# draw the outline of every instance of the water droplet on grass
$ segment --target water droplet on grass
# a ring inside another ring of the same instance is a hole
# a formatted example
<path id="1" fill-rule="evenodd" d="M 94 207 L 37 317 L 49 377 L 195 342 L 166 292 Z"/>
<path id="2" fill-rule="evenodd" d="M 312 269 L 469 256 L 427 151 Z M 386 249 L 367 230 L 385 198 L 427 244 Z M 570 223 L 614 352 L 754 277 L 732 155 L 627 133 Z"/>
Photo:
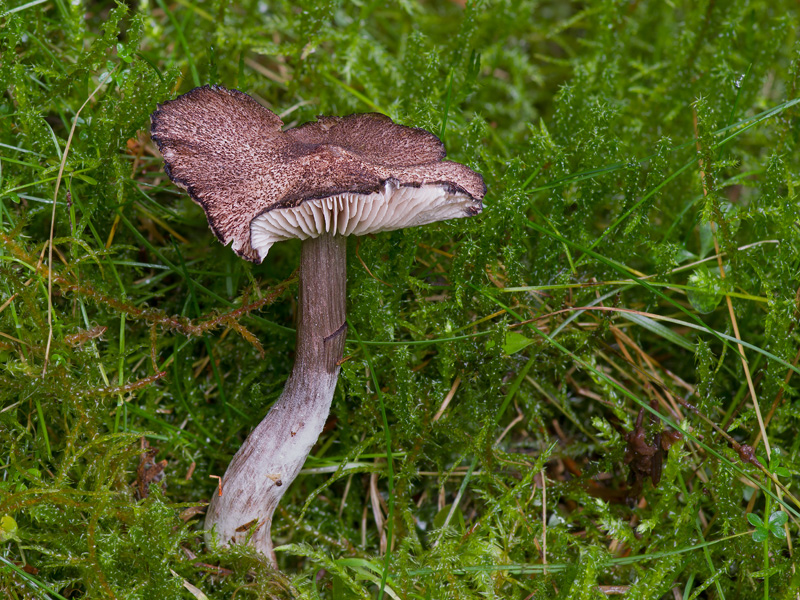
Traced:
<path id="1" fill-rule="evenodd" d="M 707 269 L 703 268 L 695 271 L 689 278 L 688 284 L 692 288 L 687 290 L 687 296 L 690 303 L 695 310 L 702 314 L 707 314 L 714 311 L 723 297 L 722 285 L 718 277 L 707 270 Z"/>

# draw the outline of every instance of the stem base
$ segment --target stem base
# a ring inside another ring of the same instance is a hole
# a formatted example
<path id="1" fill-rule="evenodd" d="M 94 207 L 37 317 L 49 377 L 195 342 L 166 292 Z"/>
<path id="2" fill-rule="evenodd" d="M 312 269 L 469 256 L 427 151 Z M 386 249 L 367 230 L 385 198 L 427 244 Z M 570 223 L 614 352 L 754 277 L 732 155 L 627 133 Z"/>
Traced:
<path id="1" fill-rule="evenodd" d="M 211 538 L 213 529 L 220 544 L 251 543 L 276 565 L 271 536 L 272 517 L 280 500 L 300 470 L 324 427 L 337 382 L 346 336 L 345 306 L 346 270 L 346 242 L 344 237 L 326 234 L 303 242 L 301 254 L 299 310 L 295 364 L 282 394 L 259 425 L 253 430 L 232 460 L 221 482 L 221 493 L 212 497 L 205 522 L 207 543 Z"/>

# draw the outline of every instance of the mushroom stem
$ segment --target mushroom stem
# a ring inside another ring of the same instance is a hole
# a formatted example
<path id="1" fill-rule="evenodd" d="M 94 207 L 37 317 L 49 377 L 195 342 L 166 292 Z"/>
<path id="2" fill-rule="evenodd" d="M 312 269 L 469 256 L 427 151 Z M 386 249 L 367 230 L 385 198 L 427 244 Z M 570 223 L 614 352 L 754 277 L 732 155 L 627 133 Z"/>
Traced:
<path id="1" fill-rule="evenodd" d="M 337 381 L 346 337 L 346 241 L 343 236 L 325 234 L 302 241 L 299 292 L 299 314 L 297 322 L 296 355 L 292 372 L 280 397 L 263 420 L 250 434 L 232 460 L 221 482 L 221 494 L 215 493 L 210 503 L 205 523 L 208 539 L 213 529 L 220 544 L 243 543 L 250 537 L 250 543 L 270 558 L 273 566 L 277 566 L 271 538 L 271 527 L 273 514 L 281 498 L 302 467 L 326 422 Z"/>

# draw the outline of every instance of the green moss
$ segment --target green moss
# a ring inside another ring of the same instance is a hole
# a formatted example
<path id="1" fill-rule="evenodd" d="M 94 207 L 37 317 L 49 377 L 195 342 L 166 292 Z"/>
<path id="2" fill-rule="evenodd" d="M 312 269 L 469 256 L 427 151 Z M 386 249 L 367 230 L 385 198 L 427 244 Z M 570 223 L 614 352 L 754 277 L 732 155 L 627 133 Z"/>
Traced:
<path id="1" fill-rule="evenodd" d="M 0 588 L 8 598 L 147 598 L 236 597 L 370 598 L 394 594 L 407 598 L 603 598 L 612 585 L 637 598 L 789 598 L 799 586 L 792 566 L 800 508 L 709 423 L 716 423 L 737 444 L 752 444 L 761 429 L 747 379 L 751 378 L 771 449 L 780 451 L 780 462 L 757 453 L 787 487 L 800 472 L 797 384 L 800 211 L 798 203 L 798 8 L 789 0 L 681 3 L 447 2 L 166 2 L 77 4 L 0 2 L 0 518 Z M 488 187 L 484 213 L 477 218 L 350 240 L 348 273 L 350 334 L 330 424 L 305 467 L 337 467 L 302 475 L 287 492 L 273 527 L 282 574 L 246 547 L 223 552 L 204 546 L 200 516 L 184 510 L 208 501 L 230 458 L 279 393 L 291 368 L 297 243 L 275 246 L 266 265 L 248 265 L 213 240 L 201 209 L 170 183 L 147 132 L 155 105 L 207 82 L 251 92 L 292 125 L 323 115 L 375 110 L 442 135 L 451 157 L 483 173 Z M 679 425 L 685 434 L 667 455 L 659 486 L 644 481 L 641 503 L 627 502 L 626 438 L 642 405 L 653 405 L 670 425 L 645 418 L 646 438 Z M 145 500 L 134 494 L 144 438 L 166 462 L 166 488 L 154 484 Z M 765 523 L 777 509 L 790 512 L 786 538 L 752 539 L 748 511 Z M 47 280 L 52 201 L 66 151 L 55 212 L 52 282 Z M 379 518 L 392 527 L 389 556 L 383 556 Z M 735 343 L 736 330 L 745 342 L 746 372 Z"/>

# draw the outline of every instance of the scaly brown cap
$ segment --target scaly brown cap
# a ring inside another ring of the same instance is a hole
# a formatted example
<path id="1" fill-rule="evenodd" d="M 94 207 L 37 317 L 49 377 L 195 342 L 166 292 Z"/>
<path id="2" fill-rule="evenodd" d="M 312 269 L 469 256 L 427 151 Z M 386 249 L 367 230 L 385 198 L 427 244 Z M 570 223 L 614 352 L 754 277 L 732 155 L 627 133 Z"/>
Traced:
<path id="1" fill-rule="evenodd" d="M 375 113 L 356 114 L 345 117 L 325 117 L 283 132 L 280 118 L 244 93 L 217 86 L 203 86 L 161 105 L 151 116 L 151 135 L 165 159 L 167 175 L 205 209 L 210 226 L 221 242 L 248 260 L 261 263 L 273 243 L 286 239 L 316 237 L 326 232 L 360 235 L 478 214 L 486 189 L 481 176 L 462 164 L 444 160 L 446 150 L 438 137 L 424 130 L 395 124 L 389 117 Z"/>

